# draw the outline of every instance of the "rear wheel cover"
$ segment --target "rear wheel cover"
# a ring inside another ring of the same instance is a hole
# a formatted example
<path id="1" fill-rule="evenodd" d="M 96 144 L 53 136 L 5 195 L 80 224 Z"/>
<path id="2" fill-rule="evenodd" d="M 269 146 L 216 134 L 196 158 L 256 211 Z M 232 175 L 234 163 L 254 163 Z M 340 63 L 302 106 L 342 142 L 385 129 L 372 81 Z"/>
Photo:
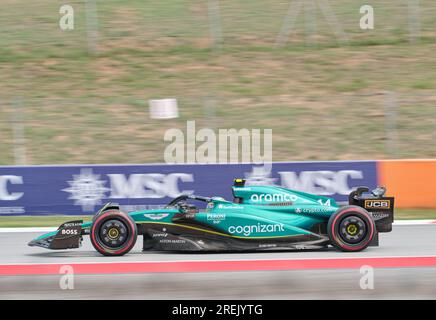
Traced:
<path id="1" fill-rule="evenodd" d="M 107 211 L 98 216 L 93 223 L 91 230 L 91 241 L 95 249 L 103 255 L 114 256 L 123 255 L 127 253 L 132 249 L 136 242 L 137 236 L 137 230 L 136 225 L 132 219 L 126 214 L 119 211 Z"/>
<path id="2" fill-rule="evenodd" d="M 348 206 L 338 210 L 337 212 L 330 217 L 327 229 L 331 244 L 343 251 L 360 251 L 366 248 L 371 242 L 375 232 L 375 227 L 374 222 L 370 214 L 362 208 L 355 206 Z"/>

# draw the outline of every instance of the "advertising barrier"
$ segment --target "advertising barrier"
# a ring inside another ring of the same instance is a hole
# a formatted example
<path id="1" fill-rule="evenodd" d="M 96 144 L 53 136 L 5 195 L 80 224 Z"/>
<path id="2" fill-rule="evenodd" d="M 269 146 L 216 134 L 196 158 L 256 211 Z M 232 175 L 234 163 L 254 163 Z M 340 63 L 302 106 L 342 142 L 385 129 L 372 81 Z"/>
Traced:
<path id="1" fill-rule="evenodd" d="M 56 166 L 0 167 L 0 215 L 51 215 L 55 214 L 78 215 L 94 214 L 103 203 L 112 202 L 120 204 L 123 210 L 127 212 L 141 209 L 162 207 L 179 194 L 193 194 L 208 196 L 220 196 L 232 201 L 231 187 L 234 178 L 247 178 L 247 185 L 253 184 L 276 185 L 331 197 L 338 201 L 347 201 L 348 195 L 354 187 L 365 185 L 373 189 L 377 184 L 377 163 L 373 161 L 338 161 L 336 162 L 285 162 L 273 163 L 271 169 L 266 169 L 262 165 L 244 164 L 212 164 L 160 165 L 156 164 L 140 165 L 86 165 Z"/>
<path id="2" fill-rule="evenodd" d="M 396 196 L 396 207 L 405 208 L 436 208 L 436 160 L 386 160 L 377 162 L 377 168 L 379 184 L 386 186 L 390 194 Z"/>

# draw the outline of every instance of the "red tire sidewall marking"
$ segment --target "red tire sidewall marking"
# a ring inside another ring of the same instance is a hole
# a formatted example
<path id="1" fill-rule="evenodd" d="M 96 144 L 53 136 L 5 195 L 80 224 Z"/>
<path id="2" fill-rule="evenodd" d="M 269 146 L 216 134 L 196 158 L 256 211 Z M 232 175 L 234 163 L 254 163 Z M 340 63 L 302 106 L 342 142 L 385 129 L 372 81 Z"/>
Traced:
<path id="1" fill-rule="evenodd" d="M 135 228 L 135 227 L 132 222 L 129 218 L 126 218 L 126 215 L 118 211 L 109 210 L 100 215 L 94 222 L 92 227 L 91 234 L 92 239 L 94 244 L 103 252 L 109 252 L 112 254 L 119 254 L 125 251 L 129 248 L 133 241 L 134 237 L 132 236 L 134 232 Z M 123 248 L 117 251 L 113 251 L 103 248 L 97 240 L 96 237 L 95 232 L 97 228 L 93 228 L 98 226 L 99 222 L 105 218 L 110 213 L 116 216 L 123 218 L 122 223 L 126 222 L 128 223 L 131 230 L 130 231 L 132 234 L 127 245 Z"/>
<path id="2" fill-rule="evenodd" d="M 368 242 L 370 242 L 373 236 L 374 232 L 374 224 L 372 223 L 372 219 L 366 212 L 358 210 L 355 208 L 350 208 L 341 212 L 336 216 L 331 225 L 331 232 L 334 239 L 340 246 L 348 250 L 352 250 L 356 251 L 361 249 L 365 247 Z M 345 214 L 350 212 L 358 212 L 362 214 L 369 220 L 370 234 L 367 241 L 365 241 L 362 245 L 358 246 L 350 246 L 345 244 L 342 240 L 337 238 L 336 236 L 335 229 L 336 221 L 340 218 Z"/>

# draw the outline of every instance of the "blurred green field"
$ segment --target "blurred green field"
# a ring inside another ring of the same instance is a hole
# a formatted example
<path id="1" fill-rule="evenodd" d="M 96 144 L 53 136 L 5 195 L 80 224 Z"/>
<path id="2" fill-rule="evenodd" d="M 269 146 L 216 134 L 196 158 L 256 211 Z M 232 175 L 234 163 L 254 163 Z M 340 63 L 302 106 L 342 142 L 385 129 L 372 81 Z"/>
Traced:
<path id="1" fill-rule="evenodd" d="M 93 216 L 74 216 L 57 215 L 53 216 L 27 216 L 5 217 L 7 216 L 0 217 L 0 228 L 19 227 L 58 227 L 63 223 L 67 221 L 77 220 L 90 221 Z"/>
<path id="2" fill-rule="evenodd" d="M 432 0 L 420 0 L 420 38 L 412 38 L 408 1 L 365 1 L 375 8 L 375 30 L 360 30 L 359 25 L 361 0 L 327 0 L 338 23 L 332 27 L 322 10 L 308 7 L 300 13 L 293 32 L 284 46 L 276 46 L 276 40 L 282 29 L 291 1 L 267 0 L 219 0 L 219 11 L 222 39 L 219 49 L 215 49 L 211 37 L 208 1 L 169 0 L 165 1 L 117 0 L 97 1 L 98 31 L 95 53 L 89 51 L 85 1 L 67 1 L 75 10 L 75 31 L 62 31 L 59 27 L 59 9 L 62 3 L 52 0 L 27 1 L 21 0 L 2 0 L 0 14 L 0 165 L 14 164 L 12 121 L 17 114 L 23 118 L 27 164 L 163 162 L 163 135 L 167 128 L 184 128 L 187 120 L 197 120 L 197 127 L 228 128 L 273 128 L 273 160 L 312 160 L 410 158 L 430 158 L 436 156 L 436 6 Z M 175 120 L 151 120 L 148 113 L 148 99 L 169 97 L 178 98 L 181 118 Z M 395 92 L 395 133 L 388 133 L 386 117 L 392 98 L 387 92 Z M 336 35 L 341 29 L 348 37 L 348 43 Z"/>
<path id="3" fill-rule="evenodd" d="M 73 216 L 58 215 L 54 216 L 18 216 L 14 217 L 0 216 L 0 228 L 17 227 L 57 227 L 63 223 L 67 221 L 76 220 L 82 220 L 86 222 L 91 220 L 92 216 Z M 436 219 L 436 210 L 430 209 L 397 209 L 395 212 L 395 220 L 416 219 Z"/>

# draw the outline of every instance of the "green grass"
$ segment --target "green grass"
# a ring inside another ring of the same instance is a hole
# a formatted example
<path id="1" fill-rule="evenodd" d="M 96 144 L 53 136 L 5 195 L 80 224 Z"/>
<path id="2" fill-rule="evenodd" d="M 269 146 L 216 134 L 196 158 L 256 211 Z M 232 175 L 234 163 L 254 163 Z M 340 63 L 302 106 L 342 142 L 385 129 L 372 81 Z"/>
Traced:
<path id="1" fill-rule="evenodd" d="M 367 159 L 397 157 L 436 157 L 435 141 L 436 115 L 434 100 L 436 85 L 436 38 L 435 34 L 436 8 L 432 0 L 421 0 L 421 39 L 417 42 L 409 42 L 407 2 L 366 1 L 375 7 L 375 30 L 360 30 L 359 25 L 361 0 L 329 0 L 330 7 L 349 39 L 349 44 L 341 43 L 321 11 L 317 10 L 317 29 L 310 45 L 306 45 L 304 13 L 298 17 L 294 32 L 283 47 L 276 47 L 275 42 L 280 32 L 290 1 L 232 0 L 219 0 L 222 31 L 222 46 L 219 52 L 213 50 L 210 36 L 207 1 L 171 0 L 166 1 L 114 0 L 98 1 L 99 34 L 97 54 L 88 53 L 86 33 L 85 0 L 73 0 L 68 2 L 75 10 L 75 31 L 61 31 L 58 26 L 60 4 L 50 0 L 29 1 L 19 0 L 3 0 L 0 14 L 0 165 L 13 164 L 11 105 L 16 100 L 24 121 L 28 164 L 102 163 L 121 162 L 131 163 L 162 162 L 165 146 L 162 142 L 165 130 L 172 127 L 185 128 L 185 120 L 195 120 L 204 127 L 215 123 L 217 128 L 273 128 L 274 160 Z M 394 155 L 388 153 L 383 113 L 386 102 L 385 91 L 397 91 L 398 152 Z M 149 118 L 147 99 L 173 97 L 178 99 L 181 117 L 173 121 L 157 121 Z M 208 99 L 216 100 L 214 116 L 205 118 L 205 106 Z"/>
<path id="2" fill-rule="evenodd" d="M 33 216 L 5 217 L 7 216 L 0 217 L 0 228 L 13 227 L 57 227 L 61 224 L 67 221 L 76 220 L 90 221 L 93 216 L 67 216 L 58 215 L 54 216 Z M 436 209 L 397 209 L 395 213 L 395 220 L 413 219 L 436 219 Z"/>
<path id="3" fill-rule="evenodd" d="M 63 223 L 67 221 L 77 220 L 90 221 L 93 216 L 68 216 L 57 215 L 53 216 L 24 216 L 12 217 L 6 216 L 0 217 L 0 228 L 19 227 L 58 227 Z"/>
<path id="4" fill-rule="evenodd" d="M 406 219 L 436 219 L 436 209 L 397 209 L 395 212 L 395 219 L 401 220 Z"/>

